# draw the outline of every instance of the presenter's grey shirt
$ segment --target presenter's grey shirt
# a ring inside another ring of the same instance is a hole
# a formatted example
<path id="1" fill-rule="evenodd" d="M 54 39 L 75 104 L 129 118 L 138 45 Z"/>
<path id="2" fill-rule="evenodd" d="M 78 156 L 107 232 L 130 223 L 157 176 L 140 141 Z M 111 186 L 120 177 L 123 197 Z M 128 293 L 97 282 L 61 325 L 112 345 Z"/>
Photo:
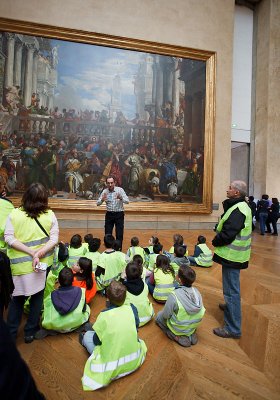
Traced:
<path id="1" fill-rule="evenodd" d="M 100 196 L 97 201 L 97 206 L 100 206 L 103 202 L 102 203 L 102 198 L 104 194 L 107 194 L 106 207 L 108 212 L 120 212 L 124 211 L 124 209 L 123 204 L 127 204 L 129 203 L 129 199 L 124 190 L 120 187 L 115 186 L 113 191 L 109 191 L 107 188 L 103 190 Z M 118 193 L 121 197 L 121 199 L 117 199 L 117 198 Z"/>

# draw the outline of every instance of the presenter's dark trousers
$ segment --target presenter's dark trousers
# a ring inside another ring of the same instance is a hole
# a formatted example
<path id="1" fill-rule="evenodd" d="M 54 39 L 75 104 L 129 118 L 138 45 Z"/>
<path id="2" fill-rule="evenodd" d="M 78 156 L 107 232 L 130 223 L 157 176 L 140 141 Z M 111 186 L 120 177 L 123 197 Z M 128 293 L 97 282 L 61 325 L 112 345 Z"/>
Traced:
<path id="1" fill-rule="evenodd" d="M 116 234 L 116 239 L 120 241 L 122 246 L 124 227 L 124 212 L 111 212 L 107 211 L 105 217 L 105 234 L 112 234 L 114 226 L 115 226 Z"/>

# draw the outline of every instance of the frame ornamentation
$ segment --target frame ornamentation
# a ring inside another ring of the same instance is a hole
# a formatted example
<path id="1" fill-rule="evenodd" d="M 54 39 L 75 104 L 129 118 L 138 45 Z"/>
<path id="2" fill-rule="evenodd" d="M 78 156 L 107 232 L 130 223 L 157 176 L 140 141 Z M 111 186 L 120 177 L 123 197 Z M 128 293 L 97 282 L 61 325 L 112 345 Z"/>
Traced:
<path id="1" fill-rule="evenodd" d="M 154 42 L 96 33 L 22 21 L 0 18 L 0 31 L 55 39 L 121 49 L 143 52 L 151 54 L 175 57 L 186 60 L 192 60 L 205 62 L 205 98 L 204 121 L 204 158 L 202 200 L 200 203 L 149 202 L 134 202 L 125 207 L 127 213 L 146 213 L 150 214 L 157 213 L 189 213 L 208 214 L 212 212 L 212 202 L 214 138 L 215 128 L 215 97 L 216 63 L 216 53 L 211 51 L 200 50 Z M 98 209 L 94 200 L 64 200 L 49 198 L 49 206 L 54 210 L 66 211 L 93 212 L 103 211 L 103 207 Z M 16 206 L 20 203 L 19 197 L 10 197 Z"/>

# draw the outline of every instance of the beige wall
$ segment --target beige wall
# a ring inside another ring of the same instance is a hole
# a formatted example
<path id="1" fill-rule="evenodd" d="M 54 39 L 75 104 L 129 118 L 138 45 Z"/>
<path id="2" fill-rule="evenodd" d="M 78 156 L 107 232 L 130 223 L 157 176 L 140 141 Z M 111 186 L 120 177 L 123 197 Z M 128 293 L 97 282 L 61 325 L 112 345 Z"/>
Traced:
<path id="1" fill-rule="evenodd" d="M 213 190 L 214 195 L 213 203 L 221 203 L 225 196 L 225 191 L 230 179 L 230 164 L 231 150 L 230 146 L 231 128 L 232 67 L 233 34 L 234 18 L 234 0 L 213 0 L 209 1 L 201 0 L 106 0 L 85 0 L 81 1 L 73 0 L 1 0 L 0 5 L 0 15 L 4 17 L 96 32 L 184 46 L 217 52 L 216 103 L 216 127 L 215 138 Z M 193 215 L 187 220 L 211 222 L 217 219 L 221 211 L 216 211 L 212 215 L 200 216 Z"/>

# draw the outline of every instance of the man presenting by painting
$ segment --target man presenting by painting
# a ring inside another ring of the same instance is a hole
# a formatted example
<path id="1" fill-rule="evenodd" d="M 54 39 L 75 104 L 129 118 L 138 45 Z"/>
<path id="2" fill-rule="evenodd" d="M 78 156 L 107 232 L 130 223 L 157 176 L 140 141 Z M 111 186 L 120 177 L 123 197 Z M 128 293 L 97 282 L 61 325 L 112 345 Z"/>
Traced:
<path id="1" fill-rule="evenodd" d="M 121 241 L 121 245 L 123 240 L 124 222 L 124 209 L 123 204 L 128 204 L 129 200 L 124 190 L 120 187 L 115 186 L 115 178 L 112 176 L 107 176 L 106 182 L 107 188 L 103 190 L 100 196 L 97 201 L 97 206 L 100 206 L 105 201 L 107 210 L 105 217 L 105 234 L 112 234 L 114 226 L 116 230 L 116 239 Z"/>
<path id="2" fill-rule="evenodd" d="M 236 339 L 241 337 L 241 312 L 240 289 L 240 270 L 247 268 L 250 257 L 251 249 L 252 217 L 251 210 L 245 199 L 247 188 L 246 183 L 242 181 L 233 181 L 227 191 L 227 198 L 223 203 L 224 212 L 216 229 L 217 233 L 212 242 L 215 249 L 213 260 L 222 265 L 222 273 L 223 291 L 225 304 L 219 304 L 220 309 L 224 310 L 224 327 L 214 328 L 213 333 L 218 336 L 224 338 L 234 338 Z"/>

